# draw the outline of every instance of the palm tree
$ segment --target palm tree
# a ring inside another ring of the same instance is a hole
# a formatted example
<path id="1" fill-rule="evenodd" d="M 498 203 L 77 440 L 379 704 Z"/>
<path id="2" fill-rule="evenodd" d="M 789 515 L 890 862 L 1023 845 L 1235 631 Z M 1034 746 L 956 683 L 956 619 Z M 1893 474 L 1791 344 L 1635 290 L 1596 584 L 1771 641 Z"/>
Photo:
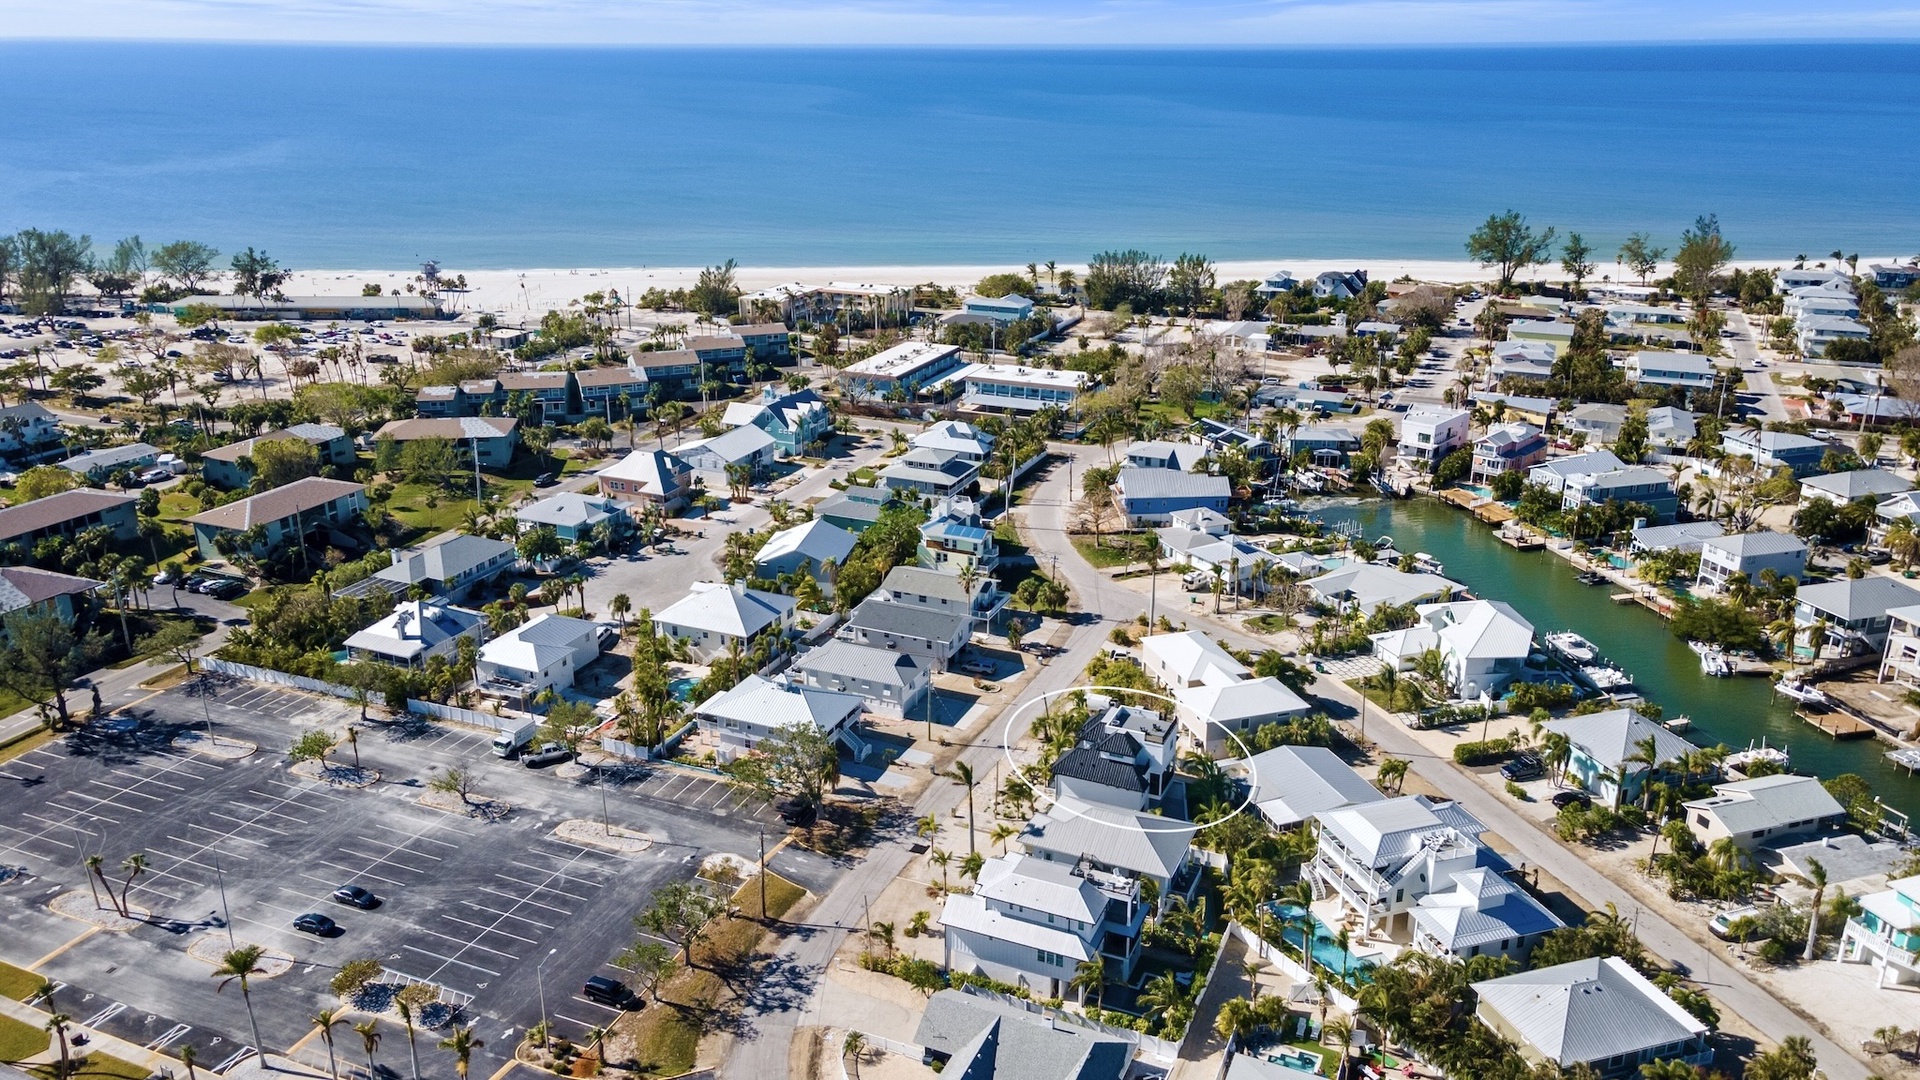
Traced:
<path id="1" fill-rule="evenodd" d="M 843 1055 L 850 1057 L 853 1063 L 853 1080 L 858 1080 L 860 1060 L 866 1049 L 866 1038 L 861 1032 L 849 1029 L 844 1039 L 842 1047 Z"/>
<path id="2" fill-rule="evenodd" d="M 631 599 L 626 593 L 617 593 L 609 601 L 609 611 L 619 622 L 623 630 L 626 624 L 626 619 L 631 610 Z"/>
<path id="3" fill-rule="evenodd" d="M 369 1080 L 376 1080 L 377 1076 L 374 1054 L 382 1037 L 378 1029 L 377 1018 L 371 1018 L 364 1022 L 352 1025 L 352 1029 L 361 1037 L 367 1060 Z"/>
<path id="4" fill-rule="evenodd" d="M 952 856 L 950 852 L 937 848 L 932 850 L 929 859 L 931 864 L 940 867 L 942 874 L 941 892 L 944 894 L 950 891 L 948 883 L 948 874 Z"/>
<path id="5" fill-rule="evenodd" d="M 321 1010 L 312 1017 L 311 1021 L 318 1029 L 326 1048 L 329 1061 L 329 1074 L 334 1080 L 338 1080 L 338 1072 L 333 1031 L 335 1027 L 346 1021 L 338 1015 L 339 1009 L 330 1008 Z"/>
<path id="6" fill-rule="evenodd" d="M 1381 762 L 1378 768 L 1376 779 L 1379 785 L 1384 789 L 1390 786 L 1397 795 L 1403 787 L 1405 777 L 1410 766 L 1410 761 L 1406 759 L 1389 757 Z"/>
<path id="7" fill-rule="evenodd" d="M 885 946 L 889 958 L 893 955 L 895 949 L 896 929 L 894 922 L 874 922 L 868 932 L 871 939 L 879 942 Z"/>
<path id="8" fill-rule="evenodd" d="M 1096 953 L 1093 957 L 1078 964 L 1073 977 L 1068 981 L 1068 990 L 1078 990 L 1080 1003 L 1084 1007 L 1090 991 L 1096 1007 L 1103 1001 L 1103 994 L 1106 971 L 1103 957 Z"/>
<path id="9" fill-rule="evenodd" d="M 259 964 L 265 950 L 259 945 L 245 945 L 225 953 L 220 966 L 212 973 L 212 977 L 222 980 L 215 992 L 222 992 L 228 984 L 237 981 L 249 1019 L 255 1045 L 264 1060 L 266 1049 L 257 1024 L 257 1019 L 251 1006 L 249 980 L 251 976 L 265 973 Z"/>
<path id="10" fill-rule="evenodd" d="M 419 1073 L 415 1025 L 411 1006 L 404 1000 L 397 1000 L 396 1005 L 408 1039 L 412 1080 L 419 1080 Z"/>
<path id="11" fill-rule="evenodd" d="M 961 761 L 955 763 L 947 774 L 949 779 L 965 786 L 967 791 L 969 836 L 969 854 L 976 853 L 975 829 L 974 792 L 977 781 L 974 771 L 969 763 Z"/>
<path id="12" fill-rule="evenodd" d="M 1323 1027 L 1322 1044 L 1330 1042 L 1339 1049 L 1340 1059 L 1334 1075 L 1337 1080 L 1344 1077 L 1347 1060 L 1350 1052 L 1354 1029 L 1351 1022 L 1337 1019 L 1325 1023 Z"/>
<path id="13" fill-rule="evenodd" d="M 1818 937 L 1818 926 L 1824 894 L 1828 881 L 1828 875 L 1824 867 L 1818 859 L 1811 858 L 1807 859 L 1807 876 L 1815 888 L 1809 912 L 1807 938 L 1802 958 L 1805 963 L 1814 960 Z"/>
<path id="14" fill-rule="evenodd" d="M 44 1030 L 56 1037 L 59 1045 L 60 1055 L 56 1077 L 63 1078 L 70 1076 L 73 1071 L 70 1055 L 70 1047 L 67 1035 L 67 1029 L 72 1017 L 64 1013 L 54 1012 L 44 1024 Z"/>
<path id="15" fill-rule="evenodd" d="M 469 1072 L 471 1055 L 474 1049 L 484 1047 L 485 1043 L 474 1036 L 474 1025 L 470 1024 L 464 1027 L 456 1027 L 450 1036 L 441 1040 L 438 1045 L 441 1049 L 454 1051 L 456 1058 L 456 1071 L 461 1080 L 466 1080 Z"/>
<path id="16" fill-rule="evenodd" d="M 1647 803 L 1651 793 L 1653 772 L 1661 763 L 1656 736 L 1650 734 L 1634 743 L 1635 751 L 1624 759 L 1623 765 L 1636 764 L 1645 765 L 1645 771 L 1641 781 L 1638 800 L 1643 810 L 1647 808 Z"/>
<path id="17" fill-rule="evenodd" d="M 1019 834 L 1019 830 L 1007 822 L 997 822 L 990 833 L 990 842 L 999 845 L 1003 855 L 1006 853 L 1006 841 Z"/>
<path id="18" fill-rule="evenodd" d="M 1243 998 L 1235 998 L 1222 1003 L 1216 1018 L 1214 1031 L 1226 1041 L 1226 1051 L 1231 1054 L 1237 1043 L 1251 1035 L 1257 1023 L 1257 1016 L 1250 1000 Z"/>
<path id="19" fill-rule="evenodd" d="M 190 1044 L 184 1044 L 179 1049 L 178 1056 L 187 1072 L 187 1080 L 196 1080 L 195 1068 L 197 1061 L 197 1050 Z"/>

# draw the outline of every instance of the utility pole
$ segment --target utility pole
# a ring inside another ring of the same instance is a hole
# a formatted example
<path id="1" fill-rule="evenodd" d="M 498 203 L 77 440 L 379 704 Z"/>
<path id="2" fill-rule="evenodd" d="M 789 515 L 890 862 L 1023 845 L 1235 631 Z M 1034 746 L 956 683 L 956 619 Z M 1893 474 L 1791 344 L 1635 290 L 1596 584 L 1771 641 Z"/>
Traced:
<path id="1" fill-rule="evenodd" d="M 759 894 L 761 918 L 765 921 L 768 917 L 766 897 L 766 888 L 767 862 L 765 834 L 765 827 L 763 823 L 759 830 Z"/>

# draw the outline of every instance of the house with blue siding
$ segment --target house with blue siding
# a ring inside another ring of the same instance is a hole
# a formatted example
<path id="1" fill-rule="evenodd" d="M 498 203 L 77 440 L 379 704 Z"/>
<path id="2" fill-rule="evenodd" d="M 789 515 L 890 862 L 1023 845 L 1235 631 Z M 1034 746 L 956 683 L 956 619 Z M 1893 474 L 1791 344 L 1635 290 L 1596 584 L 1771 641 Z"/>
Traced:
<path id="1" fill-rule="evenodd" d="M 815 444 L 830 437 L 834 428 L 833 416 L 825 403 L 812 388 L 795 392 L 784 392 L 774 385 L 768 385 L 757 399 L 729 404 L 722 420 L 728 427 L 755 426 L 773 438 L 779 457 L 791 457 L 804 454 Z"/>
<path id="2" fill-rule="evenodd" d="M 1170 525 L 1175 512 L 1202 508 L 1225 513 L 1231 496 L 1231 484 L 1227 477 L 1165 469 L 1129 467 L 1121 469 L 1114 486 L 1123 513 L 1132 527 Z"/>
<path id="3" fill-rule="evenodd" d="M 1746 457 L 1768 470 L 1784 466 L 1790 467 L 1798 478 L 1820 472 L 1820 464 L 1830 445 L 1817 438 L 1788 432 L 1739 428 L 1723 432 L 1720 445 L 1726 453 Z"/>

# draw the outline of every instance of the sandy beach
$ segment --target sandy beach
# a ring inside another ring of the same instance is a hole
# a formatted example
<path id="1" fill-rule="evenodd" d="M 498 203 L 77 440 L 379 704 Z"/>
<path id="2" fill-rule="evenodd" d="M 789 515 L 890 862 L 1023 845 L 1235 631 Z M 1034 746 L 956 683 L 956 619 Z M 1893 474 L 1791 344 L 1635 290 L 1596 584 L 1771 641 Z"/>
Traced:
<path id="1" fill-rule="evenodd" d="M 441 267 L 443 277 L 464 274 L 470 291 L 455 300 L 458 310 L 491 312 L 504 316 L 536 316 L 594 292 L 616 290 L 624 296 L 636 296 L 654 288 L 669 290 L 693 285 L 701 267 L 552 268 L 472 271 L 449 265 Z M 737 267 L 735 277 L 742 290 L 751 291 L 789 282 L 816 284 L 828 282 L 911 285 L 932 283 L 964 290 L 990 273 L 1024 272 L 1025 266 L 1010 264 Z M 1217 262 L 1217 281 L 1258 280 L 1283 269 L 1304 280 L 1326 270 L 1366 270 L 1373 280 L 1390 281 L 1405 277 L 1427 282 L 1452 283 L 1486 281 L 1489 271 L 1468 260 L 1274 260 Z M 419 273 L 416 269 L 300 270 L 283 288 L 290 295 L 333 295 L 357 293 L 368 282 L 401 289 Z M 1521 274 L 1521 283 L 1564 279 L 1556 263 Z M 1592 280 L 1634 280 L 1624 267 L 1603 261 Z M 1779 266 L 1780 259 L 1738 263 L 1744 268 Z M 1058 270 L 1070 269 L 1084 281 L 1086 266 L 1061 264 Z M 1671 266 L 1662 266 L 1656 276 L 1670 274 Z"/>

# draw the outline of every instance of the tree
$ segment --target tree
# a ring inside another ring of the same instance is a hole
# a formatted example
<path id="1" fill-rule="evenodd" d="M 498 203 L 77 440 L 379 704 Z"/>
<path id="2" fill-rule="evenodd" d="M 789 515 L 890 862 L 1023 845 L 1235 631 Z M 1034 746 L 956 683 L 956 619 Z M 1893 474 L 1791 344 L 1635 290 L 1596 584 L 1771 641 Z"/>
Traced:
<path id="1" fill-rule="evenodd" d="M 688 293 L 688 307 L 695 311 L 711 315 L 731 312 L 737 309 L 740 291 L 736 283 L 736 260 L 729 259 L 722 264 L 702 269 L 695 285 Z"/>
<path id="2" fill-rule="evenodd" d="M 318 475 L 321 465 L 318 449 L 301 437 L 255 442 L 250 453 L 255 485 L 261 490 L 272 490 L 301 479 Z"/>
<path id="3" fill-rule="evenodd" d="M 320 1009 L 309 1021 L 317 1028 L 326 1048 L 329 1062 L 329 1074 L 334 1080 L 338 1080 L 339 1076 L 335 1051 L 334 1029 L 341 1024 L 347 1022 L 339 1014 L 340 1010 L 335 1008 Z"/>
<path id="4" fill-rule="evenodd" d="M 71 1022 L 71 1017 L 63 1012 L 55 1011 L 50 1015 L 43 1029 L 57 1038 L 59 1049 L 59 1060 L 55 1076 L 61 1080 L 72 1075 L 74 1071 L 70 1056 L 70 1046 L 66 1030 Z"/>
<path id="5" fill-rule="evenodd" d="M 413 440 L 401 444 L 398 453 L 398 469 L 407 481 L 432 489 L 446 489 L 459 467 L 458 452 L 452 441 L 445 438 L 431 437 Z"/>
<path id="6" fill-rule="evenodd" d="M 0 650 L 0 681 L 23 697 L 43 705 L 50 699 L 56 705 L 59 725 L 64 726 L 71 720 L 66 695 L 81 676 L 97 667 L 106 642 L 99 634 L 83 634 L 51 608 L 37 612 L 25 608 L 8 615 L 4 621 L 6 647 Z"/>
<path id="7" fill-rule="evenodd" d="M 234 295 L 251 296 L 262 307 L 268 297 L 275 294 L 292 273 L 264 252 L 256 252 L 250 245 L 245 251 L 232 257 L 230 268 L 234 276 Z"/>
<path id="8" fill-rule="evenodd" d="M 736 759 L 726 770 L 735 782 L 745 785 L 769 801 L 792 801 L 811 807 L 821 805 L 826 793 L 839 776 L 839 753 L 837 744 L 816 726 L 809 724 L 795 724 L 780 729 L 757 745 L 753 752 Z"/>
<path id="9" fill-rule="evenodd" d="M 975 820 L 975 804 L 974 795 L 977 779 L 971 765 L 964 761 L 956 761 L 947 774 L 948 778 L 965 787 L 967 793 L 969 854 L 976 853 Z"/>
<path id="10" fill-rule="evenodd" d="M 1084 287 L 1090 307 L 1111 311 L 1128 304 L 1135 310 L 1150 310 L 1158 306 L 1169 268 L 1164 260 L 1137 249 L 1122 251 L 1103 251 L 1090 260 Z"/>
<path id="11" fill-rule="evenodd" d="M 1512 287 L 1515 275 L 1522 269 L 1545 262 L 1551 252 L 1556 230 L 1550 227 L 1538 232 L 1531 228 L 1521 214 L 1510 210 L 1503 214 L 1493 214 L 1467 238 L 1465 247 L 1469 256 L 1486 268 L 1497 268 L 1497 290 L 1504 292 Z"/>
<path id="12" fill-rule="evenodd" d="M 1747 1080 L 1810 1080 L 1815 1074 L 1817 1059 L 1809 1039 L 1804 1036 L 1795 1035 L 1786 1037 L 1777 1048 L 1755 1056 L 1748 1064 L 1744 1074 Z"/>
<path id="13" fill-rule="evenodd" d="M 672 948 L 659 942 L 649 941 L 638 941 L 615 957 L 612 963 L 632 976 L 636 991 L 658 1003 L 659 989 L 672 975 L 677 968 L 677 959 Z"/>
<path id="14" fill-rule="evenodd" d="M 725 913 L 727 905 L 725 900 L 708 892 L 694 882 L 672 882 L 654 892 L 652 905 L 634 918 L 637 928 L 673 943 L 680 949 L 685 963 L 692 967 L 692 947 L 705 933 L 711 923 Z"/>
<path id="15" fill-rule="evenodd" d="M 1579 294 L 1583 282 L 1597 268 L 1592 261 L 1593 251 L 1579 232 L 1570 232 L 1563 245 L 1560 266 L 1571 280 L 1575 294 Z"/>
<path id="16" fill-rule="evenodd" d="M 463 1027 L 456 1027 L 451 1034 L 438 1043 L 439 1048 L 452 1051 L 456 1057 L 456 1071 L 461 1080 L 466 1080 L 469 1073 L 471 1056 L 474 1049 L 484 1047 L 485 1043 L 474 1036 L 474 1025 L 469 1024 Z"/>
<path id="17" fill-rule="evenodd" d="M 75 472 L 57 465 L 39 465 L 26 470 L 16 483 L 14 501 L 16 505 L 36 500 L 81 486 L 83 482 Z"/>
<path id="18" fill-rule="evenodd" d="M 19 287 L 22 312 L 29 315 L 60 314 L 77 278 L 92 264 L 91 239 L 84 235 L 75 237 L 63 231 L 47 232 L 35 229 L 25 229 L 14 235 L 12 249 L 19 268 L 14 273 Z"/>
<path id="19" fill-rule="evenodd" d="M 1657 267 L 1666 254 L 1666 249 L 1652 245 L 1650 237 L 1645 232 L 1635 232 L 1623 243 L 1617 253 L 1617 261 L 1635 273 L 1643 286 Z"/>
<path id="20" fill-rule="evenodd" d="M 1802 955 L 1803 962 L 1811 962 L 1815 957 L 1817 946 L 1821 908 L 1828 881 L 1828 875 L 1823 865 L 1818 859 L 1809 857 L 1807 861 L 1807 872 L 1810 884 L 1814 887 L 1813 897 L 1809 908 L 1807 937 Z"/>
<path id="21" fill-rule="evenodd" d="M 853 1080 L 858 1080 L 860 1060 L 865 1053 L 867 1046 L 866 1038 L 861 1032 L 849 1029 L 843 1039 L 842 1048 L 843 1056 L 850 1057 L 853 1063 Z"/>
<path id="22" fill-rule="evenodd" d="M 1077 965 L 1074 976 L 1068 981 L 1068 989 L 1079 991 L 1079 1001 L 1084 1005 L 1090 992 L 1097 1009 L 1102 1001 L 1106 974 L 1103 957 L 1097 953 L 1092 958 Z"/>
<path id="23" fill-rule="evenodd" d="M 1169 301 L 1191 313 L 1208 303 L 1216 283 L 1216 272 L 1211 261 L 1204 255 L 1183 253 L 1174 260 L 1168 276 L 1167 289 Z"/>
<path id="24" fill-rule="evenodd" d="M 214 273 L 213 266 L 219 255 L 218 249 L 199 242 L 182 240 L 163 245 L 153 252 L 150 261 L 153 270 L 180 290 L 188 293 L 197 292 Z"/>
<path id="25" fill-rule="evenodd" d="M 324 768 L 326 758 L 338 742 L 335 737 L 321 729 L 304 733 L 290 748 L 288 754 L 289 760 L 296 763 L 310 760 L 319 761 Z"/>
<path id="26" fill-rule="evenodd" d="M 361 1037 L 367 1061 L 369 1080 L 374 1080 L 378 1075 L 374 1057 L 375 1052 L 382 1038 L 376 1018 L 370 1018 L 364 1022 L 352 1025 L 352 1029 Z"/>
<path id="27" fill-rule="evenodd" d="M 1674 257 L 1674 278 L 1679 290 L 1697 306 L 1704 304 L 1712 291 L 1714 279 L 1732 260 L 1736 248 L 1722 237 L 1716 214 L 1699 216 L 1692 227 L 1683 232 L 1681 243 Z"/>
<path id="28" fill-rule="evenodd" d="M 225 953 L 220 964 L 212 974 L 213 978 L 221 980 L 215 992 L 223 992 L 227 985 L 237 982 L 249 1019 L 255 1045 L 263 1055 L 267 1044 L 261 1037 L 254 1011 L 251 1006 L 249 981 L 252 976 L 266 973 L 258 964 L 266 951 L 259 945 L 245 945 Z"/>
<path id="29" fill-rule="evenodd" d="M 464 804 L 470 804 L 476 787 L 476 778 L 465 769 L 451 768 L 432 779 L 429 783 L 430 790 L 458 795 Z"/>

